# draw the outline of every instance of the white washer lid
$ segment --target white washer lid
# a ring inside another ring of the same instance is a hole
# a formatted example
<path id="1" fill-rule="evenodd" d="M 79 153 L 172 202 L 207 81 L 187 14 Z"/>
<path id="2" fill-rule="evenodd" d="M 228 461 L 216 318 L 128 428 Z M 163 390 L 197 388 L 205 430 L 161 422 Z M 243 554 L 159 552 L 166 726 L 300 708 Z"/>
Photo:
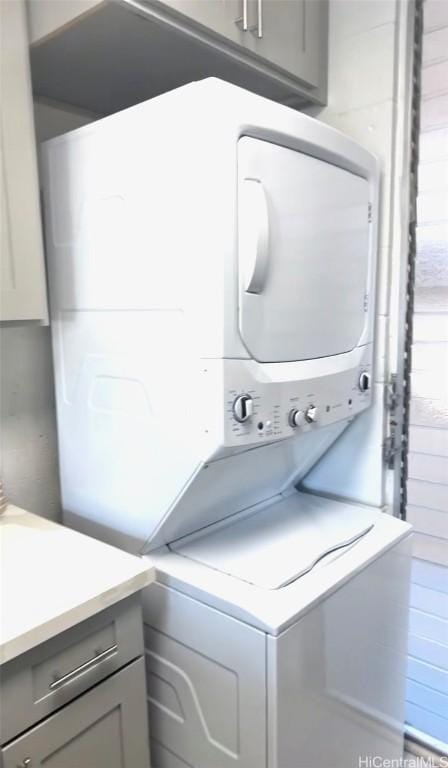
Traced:
<path id="1" fill-rule="evenodd" d="M 311 570 L 316 563 L 329 553 L 354 542 L 372 528 L 378 512 L 359 505 L 345 503 L 304 493 L 297 492 L 252 514 L 218 524 L 201 535 L 194 534 L 171 543 L 170 548 L 181 555 L 264 589 L 274 590 L 285 586 Z"/>

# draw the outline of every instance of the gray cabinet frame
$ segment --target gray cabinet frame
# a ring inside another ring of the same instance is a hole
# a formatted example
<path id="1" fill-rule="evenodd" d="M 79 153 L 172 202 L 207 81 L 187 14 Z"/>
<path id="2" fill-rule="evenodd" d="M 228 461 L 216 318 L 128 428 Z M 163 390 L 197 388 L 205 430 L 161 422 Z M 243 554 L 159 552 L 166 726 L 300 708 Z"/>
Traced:
<path id="1" fill-rule="evenodd" d="M 133 595 L 101 612 L 0 667 L 0 744 L 3 744 L 69 702 L 143 653 L 143 636 L 140 600 L 139 595 Z"/>
<path id="2" fill-rule="evenodd" d="M 39 768 L 44 765 L 48 768 L 150 768 L 145 686 L 144 658 L 139 658 L 13 741 L 2 749 L 3 768 Z"/>

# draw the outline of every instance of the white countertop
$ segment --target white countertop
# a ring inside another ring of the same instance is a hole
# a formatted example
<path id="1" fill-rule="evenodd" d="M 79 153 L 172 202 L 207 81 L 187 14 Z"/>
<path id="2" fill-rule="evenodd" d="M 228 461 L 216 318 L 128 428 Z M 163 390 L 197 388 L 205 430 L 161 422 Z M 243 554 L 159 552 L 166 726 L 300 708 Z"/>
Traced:
<path id="1" fill-rule="evenodd" d="M 0 663 L 4 663 L 145 587 L 155 579 L 155 570 L 148 566 L 148 561 L 127 553 L 14 506 L 10 505 L 0 518 Z"/>

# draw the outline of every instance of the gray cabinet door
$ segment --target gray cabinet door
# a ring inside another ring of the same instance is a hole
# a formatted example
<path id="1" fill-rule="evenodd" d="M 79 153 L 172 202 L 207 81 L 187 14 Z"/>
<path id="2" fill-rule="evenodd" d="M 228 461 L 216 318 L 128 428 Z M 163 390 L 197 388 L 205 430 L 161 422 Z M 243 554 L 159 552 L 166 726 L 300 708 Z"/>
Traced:
<path id="1" fill-rule="evenodd" d="M 148 736 L 144 660 L 140 658 L 135 661 L 36 726 L 3 748 L 2 755 L 4 768 L 19 768 L 24 765 L 30 768 L 116 768 L 149 768 L 149 743 Z"/>
<path id="2" fill-rule="evenodd" d="M 315 87 L 322 86 L 327 66 L 327 23 L 328 5 L 327 0 L 262 0 L 258 4 L 256 39 L 256 53 L 270 62 Z"/>
<path id="3" fill-rule="evenodd" d="M 1 666 L 0 707 L 0 744 L 4 744 L 42 720 L 143 654 L 143 638 L 140 596 L 135 594 L 106 609 Z"/>
<path id="4" fill-rule="evenodd" d="M 325 86 L 327 62 L 327 50 L 328 0 L 164 0 L 163 4 L 231 41 L 314 87 Z M 242 28 L 245 20 L 247 29 Z"/>
<path id="5" fill-rule="evenodd" d="M 243 11 L 243 0 L 162 0 L 164 5 L 215 32 L 231 41 L 240 45 L 245 45 L 245 34 L 242 27 Z"/>

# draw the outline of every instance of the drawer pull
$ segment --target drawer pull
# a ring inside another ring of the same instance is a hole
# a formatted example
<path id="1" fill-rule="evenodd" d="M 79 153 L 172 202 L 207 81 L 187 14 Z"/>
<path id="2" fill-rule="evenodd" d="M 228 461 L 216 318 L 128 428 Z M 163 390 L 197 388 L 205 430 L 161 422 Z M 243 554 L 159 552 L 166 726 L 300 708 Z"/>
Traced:
<path id="1" fill-rule="evenodd" d="M 117 644 L 115 644 L 104 651 L 98 654 L 86 662 L 57 679 L 54 680 L 49 686 L 49 690 L 54 690 L 74 680 L 77 676 L 86 672 L 95 667 L 100 663 L 108 658 L 116 652 L 118 648 Z"/>
<path id="2" fill-rule="evenodd" d="M 18 764 L 17 768 L 31 768 L 32 764 L 31 758 L 27 757 L 19 764 Z"/>

